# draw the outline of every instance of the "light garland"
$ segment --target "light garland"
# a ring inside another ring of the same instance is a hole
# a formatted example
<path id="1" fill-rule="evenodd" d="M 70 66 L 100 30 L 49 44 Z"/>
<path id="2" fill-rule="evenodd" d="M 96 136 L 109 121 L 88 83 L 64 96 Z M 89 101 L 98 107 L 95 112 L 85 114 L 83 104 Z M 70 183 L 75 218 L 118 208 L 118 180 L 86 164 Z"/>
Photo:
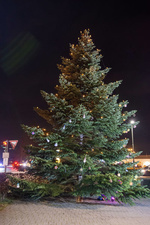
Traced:
<path id="1" fill-rule="evenodd" d="M 56 157 L 56 162 L 59 163 L 60 163 L 60 157 Z"/>

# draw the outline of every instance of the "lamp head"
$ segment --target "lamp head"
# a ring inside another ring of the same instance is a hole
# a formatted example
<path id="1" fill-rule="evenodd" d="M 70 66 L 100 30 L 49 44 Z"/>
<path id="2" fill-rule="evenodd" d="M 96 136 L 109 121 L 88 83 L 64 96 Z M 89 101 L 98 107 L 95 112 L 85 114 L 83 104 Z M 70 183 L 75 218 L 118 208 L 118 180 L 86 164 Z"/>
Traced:
<path id="1" fill-rule="evenodd" d="M 136 122 L 133 120 L 131 120 L 130 123 L 133 124 Z"/>

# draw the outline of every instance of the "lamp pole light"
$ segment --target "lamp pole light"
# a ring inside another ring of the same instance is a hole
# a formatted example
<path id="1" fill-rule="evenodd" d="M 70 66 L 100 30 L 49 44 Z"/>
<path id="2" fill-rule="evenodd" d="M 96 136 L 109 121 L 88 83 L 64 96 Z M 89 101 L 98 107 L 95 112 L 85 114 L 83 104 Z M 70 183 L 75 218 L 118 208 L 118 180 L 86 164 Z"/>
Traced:
<path id="1" fill-rule="evenodd" d="M 8 162 L 9 155 L 8 148 L 9 141 L 7 140 L 5 141 L 3 141 L 3 146 L 5 146 L 5 149 L 2 155 L 3 160 L 3 164 L 5 167 L 5 175 L 6 173 Z"/>
<path id="2" fill-rule="evenodd" d="M 133 130 L 135 121 L 133 120 L 130 121 L 131 126 L 131 130 L 132 144 L 132 148 L 134 154 L 134 139 Z M 133 157 L 133 164 L 135 162 Z"/>

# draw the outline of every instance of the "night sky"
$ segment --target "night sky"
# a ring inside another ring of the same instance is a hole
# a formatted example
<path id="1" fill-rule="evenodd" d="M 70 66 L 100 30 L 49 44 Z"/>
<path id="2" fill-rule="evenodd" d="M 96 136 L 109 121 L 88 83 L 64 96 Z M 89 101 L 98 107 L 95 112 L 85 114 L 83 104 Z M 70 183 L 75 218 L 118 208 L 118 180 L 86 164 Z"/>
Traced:
<path id="1" fill-rule="evenodd" d="M 39 91 L 44 90 L 50 93 L 55 91 L 54 87 L 58 84 L 59 72 L 57 68 L 57 64 L 61 63 L 61 56 L 69 57 L 69 43 L 76 44 L 81 31 L 89 28 L 96 48 L 100 49 L 103 56 L 102 66 L 112 68 L 105 80 L 106 83 L 111 81 L 124 80 L 115 93 L 120 95 L 120 100 L 128 100 L 129 104 L 127 110 L 137 109 L 137 113 L 134 119 L 141 122 L 134 131 L 135 151 L 142 151 L 146 154 L 150 154 L 150 137 L 149 132 L 150 122 L 149 115 L 150 105 L 149 101 L 150 97 L 150 65 L 149 61 L 150 53 L 150 16 L 148 4 L 137 2 L 116 3 L 112 1 L 94 1 L 69 1 L 29 0 L 31 1 L 20 0 L 1 0 L 0 3 L 0 142 L 7 140 L 19 140 L 18 146 L 10 153 L 12 157 L 17 158 L 22 156 L 22 150 L 24 145 L 29 142 L 20 125 L 25 124 L 30 126 L 34 125 L 48 128 L 46 122 L 34 112 L 33 107 L 37 106 L 46 109 L 47 106 Z M 132 144 L 130 139 L 129 146 Z"/>

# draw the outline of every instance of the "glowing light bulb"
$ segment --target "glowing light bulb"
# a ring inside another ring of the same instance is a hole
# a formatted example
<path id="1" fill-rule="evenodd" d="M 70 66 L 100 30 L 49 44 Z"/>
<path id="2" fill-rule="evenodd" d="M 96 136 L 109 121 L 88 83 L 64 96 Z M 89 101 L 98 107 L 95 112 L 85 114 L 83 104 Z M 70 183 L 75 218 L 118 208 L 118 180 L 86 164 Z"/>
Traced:
<path id="1" fill-rule="evenodd" d="M 136 122 L 133 120 L 131 120 L 130 123 L 133 124 Z"/>
<path id="2" fill-rule="evenodd" d="M 85 164 L 86 162 L 86 155 L 83 161 Z"/>
<path id="3" fill-rule="evenodd" d="M 60 158 L 58 157 L 56 157 L 56 162 L 59 163 L 60 163 Z"/>

